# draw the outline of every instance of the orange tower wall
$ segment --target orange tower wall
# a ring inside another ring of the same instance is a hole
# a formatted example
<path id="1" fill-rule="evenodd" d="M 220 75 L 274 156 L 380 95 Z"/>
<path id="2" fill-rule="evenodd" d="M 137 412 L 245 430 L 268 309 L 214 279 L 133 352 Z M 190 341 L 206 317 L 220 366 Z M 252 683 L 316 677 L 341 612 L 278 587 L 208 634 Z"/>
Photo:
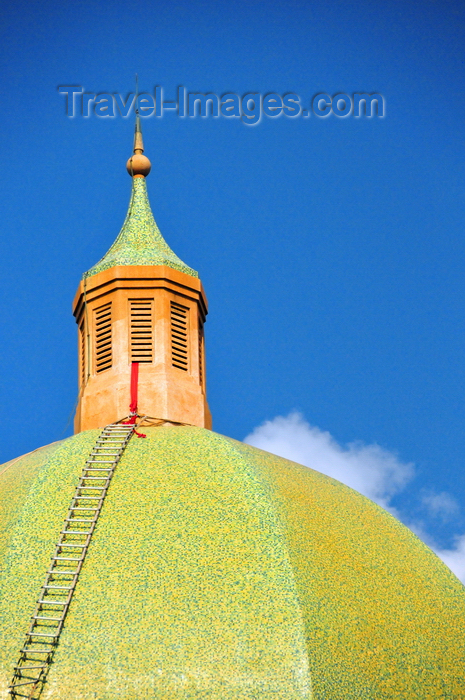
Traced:
<path id="1" fill-rule="evenodd" d="M 143 310 L 144 326 L 146 330 L 150 311 L 151 333 L 144 335 L 143 358 L 139 365 L 138 414 L 167 421 L 211 428 L 211 417 L 206 398 L 203 326 L 207 312 L 207 300 L 200 280 L 165 266 L 121 266 L 105 270 L 81 281 L 73 303 L 73 311 L 78 325 L 79 379 L 79 398 L 75 419 L 75 432 L 102 427 L 129 414 L 131 362 L 142 357 L 137 341 L 140 330 L 134 308 Z M 179 308 L 181 315 L 181 336 L 176 318 Z"/>

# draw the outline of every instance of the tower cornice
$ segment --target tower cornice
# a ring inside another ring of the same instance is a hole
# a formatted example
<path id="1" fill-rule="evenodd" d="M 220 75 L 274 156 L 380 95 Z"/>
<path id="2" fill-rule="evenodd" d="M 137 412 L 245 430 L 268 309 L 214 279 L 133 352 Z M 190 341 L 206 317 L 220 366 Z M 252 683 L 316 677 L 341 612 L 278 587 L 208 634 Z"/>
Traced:
<path id="1" fill-rule="evenodd" d="M 74 298 L 72 308 L 73 313 L 78 323 L 83 312 L 85 303 L 102 298 L 107 294 L 117 289 L 137 290 L 160 289 L 167 289 L 190 298 L 197 298 L 199 305 L 199 309 L 204 319 L 208 313 L 208 303 L 205 291 L 201 280 L 167 266 L 150 266 L 146 265 L 132 266 L 116 266 L 102 271 L 80 281 L 79 285 Z"/>

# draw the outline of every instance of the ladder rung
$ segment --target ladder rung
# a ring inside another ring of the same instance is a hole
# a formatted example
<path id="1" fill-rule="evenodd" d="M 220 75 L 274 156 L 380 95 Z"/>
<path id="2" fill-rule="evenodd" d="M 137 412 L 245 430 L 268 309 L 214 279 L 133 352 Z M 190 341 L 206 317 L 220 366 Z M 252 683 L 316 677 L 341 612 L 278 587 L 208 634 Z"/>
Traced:
<path id="1" fill-rule="evenodd" d="M 64 547 L 73 548 L 82 548 L 80 549 L 87 547 L 87 543 L 79 543 L 60 541 L 57 545 L 57 547 L 64 548 Z"/>
<path id="2" fill-rule="evenodd" d="M 105 440 L 97 441 L 97 443 L 99 442 L 103 444 L 121 444 L 122 441 L 120 440 L 113 440 L 107 439 Z M 100 449 L 99 447 L 98 449 Z"/>
<path id="3" fill-rule="evenodd" d="M 84 522 L 88 523 L 91 522 L 95 522 L 95 519 L 82 519 L 72 518 L 69 518 L 65 519 L 65 522 Z"/>
<path id="4" fill-rule="evenodd" d="M 88 468 L 86 471 L 97 471 L 101 472 L 105 471 L 106 473 L 91 475 L 86 475 L 81 477 L 81 481 L 83 482 L 87 480 L 98 480 L 105 481 L 105 484 L 101 484 L 103 485 L 96 488 L 102 488 L 103 490 L 107 490 L 114 472 L 113 469 L 108 470 Z M 92 488 L 86 484 L 82 483 L 77 487 L 80 489 Z M 103 499 L 105 494 L 103 494 L 102 497 Z"/>
<path id="5" fill-rule="evenodd" d="M 132 432 L 132 427 L 131 425 L 131 429 L 125 428 L 107 428 L 103 431 L 102 435 L 113 435 L 116 433 L 128 433 Z"/>
<path id="6" fill-rule="evenodd" d="M 103 480 L 108 481 L 108 475 L 104 475 L 100 476 L 85 476 L 81 477 L 81 481 L 88 480 Z M 84 485 L 77 487 L 80 488 L 88 488 Z M 102 489 L 106 487 L 104 486 L 103 485 Z"/>
<path id="7" fill-rule="evenodd" d="M 125 437 L 119 437 L 114 435 L 112 436 L 104 436 L 104 440 L 97 440 L 90 455 L 96 454 L 95 450 L 99 450 L 106 449 L 104 450 L 113 449 L 117 449 L 118 453 L 122 451 L 122 447 L 118 447 L 119 444 L 123 445 L 126 439 Z"/>
<path id="8" fill-rule="evenodd" d="M 87 531 L 76 529 L 78 530 L 69 530 L 65 529 L 59 533 L 62 535 L 64 534 L 83 535 L 87 535 L 91 534 L 91 531 Z M 67 523 L 68 526 L 71 526 L 71 523 Z"/>
<path id="9" fill-rule="evenodd" d="M 99 436 L 98 441 L 102 441 L 107 440 L 110 438 L 116 438 L 120 440 L 125 440 L 128 435 L 128 431 L 122 430 L 114 430 L 110 431 L 103 431 L 101 435 Z"/>
<path id="10" fill-rule="evenodd" d="M 117 449 L 119 451 L 115 457 L 115 461 L 122 455 L 126 443 L 121 443 L 113 441 L 111 445 L 98 447 L 99 450 L 108 450 L 113 449 L 113 450 Z M 109 456 L 113 456 L 113 453 L 100 452 L 98 453 L 94 453 L 88 456 L 93 457 L 99 456 L 100 457 Z M 121 447 L 118 446 L 121 444 Z"/>
<path id="11" fill-rule="evenodd" d="M 26 654 L 33 653 L 40 653 L 51 654 L 53 653 L 53 649 L 46 650 L 40 649 L 23 649 L 22 648 L 21 653 L 28 653 Z"/>
<path id="12" fill-rule="evenodd" d="M 52 570 L 47 571 L 47 575 L 48 574 L 58 575 L 56 574 L 64 575 L 68 575 L 77 576 L 79 572 L 75 571 L 62 571 L 56 570 L 50 569 Z"/>
<path id="13" fill-rule="evenodd" d="M 100 500 L 98 501 L 102 500 L 102 498 L 97 496 L 93 496 L 83 495 L 85 496 L 80 495 L 82 496 L 75 496 L 73 500 Z M 81 487 L 84 488 L 86 487 Z"/>
<path id="14" fill-rule="evenodd" d="M 52 560 L 57 561 L 72 561 L 79 562 L 83 560 L 82 558 L 78 558 L 60 557 L 53 557 Z"/>
<path id="15" fill-rule="evenodd" d="M 52 596 L 54 597 L 63 596 L 62 597 L 60 601 L 54 601 L 63 603 L 64 601 L 65 603 L 68 598 L 68 596 L 65 592 L 61 593 L 58 590 L 55 596 L 55 593 L 52 593 L 44 590 L 46 586 L 44 586 L 40 594 L 44 597 L 39 601 L 38 602 L 40 603 L 45 602 L 49 602 L 49 600 L 48 599 Z"/>
<path id="16" fill-rule="evenodd" d="M 96 465 L 109 463 L 116 466 L 115 462 L 109 462 L 101 460 L 93 462 L 88 462 L 94 466 L 83 467 L 85 468 L 82 470 L 86 472 L 91 470 L 108 471 L 112 471 L 114 468 L 114 466 L 106 467 L 103 466 L 101 467 L 96 466 Z M 86 478 L 85 476 L 81 476 L 81 478 Z"/>
<path id="17" fill-rule="evenodd" d="M 37 683 L 39 679 L 35 679 L 33 680 L 27 681 L 23 681 L 19 683 L 15 683 L 10 685 L 10 686 L 8 687 L 13 688 L 26 685 L 33 684 Z"/>
<path id="18" fill-rule="evenodd" d="M 86 481 L 86 479 L 103 479 L 108 478 L 113 471 L 114 471 L 113 467 L 86 467 L 83 471 L 87 472 L 93 469 L 97 469 L 97 471 L 102 472 L 107 472 L 107 474 L 103 474 L 100 476 L 87 476 L 83 474 L 79 477 L 81 481 Z"/>
<path id="19" fill-rule="evenodd" d="M 21 670 L 19 671 L 25 670 L 29 670 L 41 668 L 46 668 L 46 665 L 28 666 L 19 666 L 19 665 L 14 667 L 15 670 Z"/>
<path id="20" fill-rule="evenodd" d="M 39 633 L 32 632 L 28 632 L 26 636 L 32 636 L 36 637 L 37 636 L 42 637 L 46 637 L 55 638 L 57 635 L 57 633 L 53 634 Z"/>
<path id="21" fill-rule="evenodd" d="M 77 507 L 71 507 L 70 510 L 75 511 L 90 511 L 94 510 L 97 511 L 99 510 L 98 507 L 94 506 L 85 507 L 81 507 L 75 506 Z"/>
<path id="22" fill-rule="evenodd" d="M 111 438 L 115 438 L 122 442 L 128 439 L 132 431 L 120 430 L 114 430 L 103 433 L 102 437 L 107 439 Z"/>
<path id="23" fill-rule="evenodd" d="M 47 574 L 55 575 L 56 574 L 67 574 L 78 575 L 79 571 L 79 564 L 80 560 L 79 559 L 77 568 L 73 571 L 70 571 L 69 568 L 64 570 L 57 568 L 52 568 L 47 571 Z M 84 556 L 86 551 L 84 551 L 80 553 L 74 552 L 59 552 L 58 555 L 68 555 L 76 553 L 81 555 L 79 556 Z M 58 563 L 54 563 L 53 560 L 49 566 L 64 566 L 64 564 Z"/>
<path id="24" fill-rule="evenodd" d="M 87 460 L 85 464 L 101 464 L 99 463 L 106 464 L 114 464 L 118 462 L 118 456 L 120 455 L 116 455 L 114 460 L 92 459 Z M 96 457 L 107 457 L 112 456 L 113 452 L 109 454 L 100 454 L 93 456 Z M 87 469 L 87 466 L 83 468 Z"/>
<path id="25" fill-rule="evenodd" d="M 54 601 L 43 599 L 39 599 L 38 604 L 44 604 L 57 605 L 61 605 L 65 606 L 68 604 L 67 601 Z"/>
<path id="26" fill-rule="evenodd" d="M 40 620 L 52 621 L 56 621 L 60 622 L 64 620 L 64 618 L 63 617 L 57 618 L 42 616 L 33 616 L 33 618 L 31 619 Z"/>
<path id="27" fill-rule="evenodd" d="M 104 471 L 111 472 L 112 470 L 111 468 L 101 467 L 103 468 L 93 467 L 89 467 L 84 470 L 85 472 L 92 471 Z M 90 477 L 84 476 L 80 478 L 86 479 Z M 102 476 L 98 478 L 103 478 L 104 475 L 102 475 Z"/>
<path id="28" fill-rule="evenodd" d="M 78 490 L 83 490 L 85 489 L 88 490 L 97 490 L 102 491 L 106 489 L 106 486 L 98 487 L 94 487 L 83 485 L 77 486 Z M 81 496 L 78 496 L 78 498 L 86 498 L 86 496 Z"/>
<path id="29" fill-rule="evenodd" d="M 106 467 L 98 467 L 94 465 L 101 464 L 105 464 L 108 462 L 104 461 L 97 461 L 95 462 L 91 462 L 89 463 L 95 466 L 93 466 L 85 467 L 83 471 L 87 472 L 90 471 L 94 470 L 103 471 L 112 471 L 113 467 L 114 466 Z M 112 466 L 115 463 L 111 462 Z M 83 478 L 87 478 L 84 476 L 80 477 Z"/>
<path id="30" fill-rule="evenodd" d="M 48 585 L 44 585 L 43 588 L 44 589 L 64 590 L 73 590 L 74 586 L 66 587 L 62 586 Z"/>

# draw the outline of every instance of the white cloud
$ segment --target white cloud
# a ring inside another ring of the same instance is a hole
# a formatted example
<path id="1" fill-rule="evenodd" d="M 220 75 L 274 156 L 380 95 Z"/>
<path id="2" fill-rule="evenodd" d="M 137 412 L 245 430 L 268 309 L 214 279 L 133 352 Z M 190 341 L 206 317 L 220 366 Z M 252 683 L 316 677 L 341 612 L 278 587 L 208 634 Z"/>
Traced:
<path id="1" fill-rule="evenodd" d="M 400 461 L 395 454 L 375 444 L 366 445 L 360 442 L 354 442 L 342 447 L 329 433 L 309 424 L 300 413 L 294 412 L 286 416 L 279 416 L 258 426 L 243 441 L 248 444 L 297 462 L 341 481 L 374 501 L 402 520 L 402 517 L 391 504 L 391 499 L 405 488 L 414 476 L 413 464 Z M 436 547 L 426 532 L 422 538 L 427 540 L 429 545 L 461 580 L 465 582 L 465 535 L 456 538 L 455 547 L 450 550 L 442 550 Z M 433 515 L 445 518 L 458 513 L 458 505 L 453 497 L 446 493 L 425 492 L 422 497 L 423 506 Z M 417 527 L 412 523 L 406 523 L 419 534 L 423 534 L 421 527 Z"/>
<path id="2" fill-rule="evenodd" d="M 405 487 L 414 475 L 413 464 L 401 463 L 394 454 L 375 444 L 367 445 L 360 442 L 353 442 L 344 447 L 340 446 L 329 433 L 309 424 L 300 413 L 294 412 L 285 417 L 279 416 L 257 427 L 243 442 L 294 461 L 328 475 L 346 484 L 386 508 L 390 508 L 390 499 Z"/>
<path id="3" fill-rule="evenodd" d="M 435 547 L 434 551 L 463 583 L 465 583 L 465 534 L 455 537 L 455 547 L 452 549 L 447 550 L 447 549 L 442 550 Z"/>
<path id="4" fill-rule="evenodd" d="M 460 509 L 456 499 L 446 492 L 436 493 L 433 491 L 423 492 L 421 500 L 423 505 L 429 513 L 430 515 L 441 518 L 444 521 L 450 520 L 454 516 L 458 514 Z"/>

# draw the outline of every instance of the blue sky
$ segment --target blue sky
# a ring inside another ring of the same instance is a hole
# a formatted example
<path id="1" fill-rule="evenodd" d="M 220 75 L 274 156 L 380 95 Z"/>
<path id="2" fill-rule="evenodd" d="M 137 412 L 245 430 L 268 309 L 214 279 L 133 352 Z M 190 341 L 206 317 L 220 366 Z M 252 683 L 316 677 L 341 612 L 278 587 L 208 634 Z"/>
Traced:
<path id="1" fill-rule="evenodd" d="M 265 117 L 254 127 L 232 118 L 180 118 L 173 113 L 143 119 L 146 152 L 154 166 L 147 182 L 154 216 L 168 243 L 185 262 L 199 271 L 211 305 L 206 330 L 209 399 L 216 431 L 242 440 L 267 420 L 281 432 L 278 416 L 287 417 L 292 442 L 296 426 L 314 437 L 329 431 L 333 446 L 346 454 L 354 440 L 396 455 L 397 465 L 416 465 L 393 494 L 384 471 L 387 505 L 439 550 L 461 551 L 459 537 L 465 533 L 464 324 L 465 275 L 463 117 L 465 106 L 463 80 L 465 9 L 463 3 L 443 1 L 327 2 L 106 2 L 54 3 L 44 2 L 11 3 L 3 12 L 1 32 L 2 266 L 2 462 L 71 433 L 66 426 L 77 396 L 76 331 L 70 308 L 80 276 L 106 252 L 121 227 L 129 200 L 130 180 L 124 169 L 132 144 L 133 118 L 67 117 L 59 85 L 81 85 L 87 92 L 125 94 L 133 90 L 135 72 L 139 73 L 140 89 L 151 93 L 161 84 L 167 99 L 174 99 L 179 84 L 191 92 L 298 94 L 306 107 L 317 93 L 381 93 L 385 100 L 385 118 Z"/>

